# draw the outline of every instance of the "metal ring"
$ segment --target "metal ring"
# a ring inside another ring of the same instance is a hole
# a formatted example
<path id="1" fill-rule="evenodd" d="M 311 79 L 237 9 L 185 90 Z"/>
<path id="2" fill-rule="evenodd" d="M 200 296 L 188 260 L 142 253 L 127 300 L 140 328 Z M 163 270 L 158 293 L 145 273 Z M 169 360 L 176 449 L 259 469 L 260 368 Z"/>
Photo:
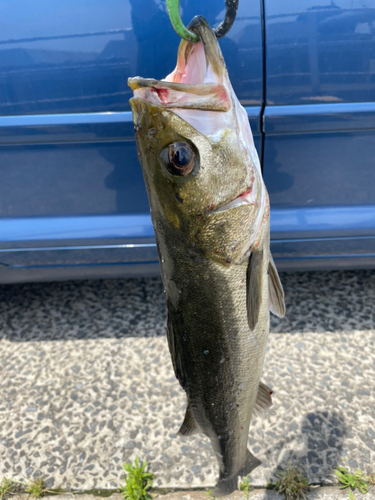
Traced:
<path id="1" fill-rule="evenodd" d="M 201 38 L 189 30 L 185 27 L 181 19 L 179 8 L 180 0 L 166 0 L 167 10 L 171 23 L 174 29 L 179 36 L 184 39 L 191 42 L 199 42 Z M 225 0 L 226 7 L 224 20 L 222 22 L 217 28 L 213 30 L 218 40 L 229 32 L 235 20 L 238 7 L 239 0 Z"/>

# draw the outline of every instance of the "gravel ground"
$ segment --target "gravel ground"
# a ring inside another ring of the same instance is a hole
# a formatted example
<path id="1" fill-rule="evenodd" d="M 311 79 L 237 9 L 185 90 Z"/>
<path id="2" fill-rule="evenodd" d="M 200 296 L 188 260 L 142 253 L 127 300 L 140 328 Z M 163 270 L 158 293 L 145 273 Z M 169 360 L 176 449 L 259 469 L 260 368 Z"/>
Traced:
<path id="1" fill-rule="evenodd" d="M 48 487 L 70 489 L 115 488 L 123 481 L 122 464 L 139 456 L 147 459 L 156 477 L 155 486 L 187 488 L 213 486 L 217 475 L 216 462 L 207 439 L 200 435 L 182 438 L 175 436 L 184 416 L 185 396 L 174 376 L 165 337 L 165 303 L 161 281 L 156 278 L 14 285 L 0 286 L 0 340 L 2 352 L 0 363 L 0 470 L 2 474 L 20 479 L 42 475 Z M 281 274 L 286 294 L 287 316 L 282 321 L 273 317 L 263 378 L 275 391 L 273 408 L 252 422 L 249 438 L 250 450 L 264 462 L 251 476 L 252 484 L 263 485 L 273 477 L 273 469 L 292 463 L 303 467 L 312 482 L 330 483 L 333 469 L 338 465 L 360 466 L 365 473 L 373 470 L 375 461 L 375 318 L 374 313 L 375 271 Z"/>

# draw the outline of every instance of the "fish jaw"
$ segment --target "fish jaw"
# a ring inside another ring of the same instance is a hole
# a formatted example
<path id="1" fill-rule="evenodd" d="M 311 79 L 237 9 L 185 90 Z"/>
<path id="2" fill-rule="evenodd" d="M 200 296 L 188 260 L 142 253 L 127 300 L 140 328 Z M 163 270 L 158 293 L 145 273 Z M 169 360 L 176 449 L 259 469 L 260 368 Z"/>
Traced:
<path id="1" fill-rule="evenodd" d="M 195 43 L 182 40 L 179 47 L 176 69 L 162 80 L 154 80 L 137 77 L 128 79 L 128 83 L 134 92 L 134 97 L 139 97 L 153 104 L 171 108 L 196 109 L 227 112 L 231 107 L 230 88 L 226 84 L 229 80 L 227 75 L 224 61 L 214 33 L 204 18 L 197 18 L 190 25 L 190 29 L 195 30 L 200 37 L 202 41 Z"/>
<path id="2" fill-rule="evenodd" d="M 227 112 L 231 105 L 229 96 L 224 86 L 215 82 L 205 83 L 195 85 L 182 83 L 175 83 L 162 80 L 161 81 L 136 77 L 129 79 L 128 83 L 134 92 L 134 96 L 156 105 L 171 109 L 186 109 L 203 110 Z"/>
<path id="3" fill-rule="evenodd" d="M 233 104 L 232 89 L 221 52 L 214 33 L 204 18 L 199 17 L 194 19 L 189 28 L 196 32 L 200 37 L 202 41 L 195 43 L 182 40 L 179 47 L 176 69 L 162 80 L 155 80 L 138 77 L 128 79 L 128 83 L 134 92 L 134 96 L 159 106 L 170 109 L 204 135 L 213 135 L 226 128 L 235 129 L 235 121 L 232 114 Z"/>

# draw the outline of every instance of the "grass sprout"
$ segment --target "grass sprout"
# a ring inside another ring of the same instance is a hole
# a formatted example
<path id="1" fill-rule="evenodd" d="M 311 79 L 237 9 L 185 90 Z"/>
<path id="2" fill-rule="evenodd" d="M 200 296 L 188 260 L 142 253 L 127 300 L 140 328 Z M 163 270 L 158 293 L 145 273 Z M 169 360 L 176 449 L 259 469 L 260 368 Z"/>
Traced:
<path id="1" fill-rule="evenodd" d="M 123 466 L 126 474 L 124 475 L 125 479 L 125 486 L 121 488 L 121 493 L 126 500 L 150 500 L 151 498 L 148 491 L 152 486 L 154 477 L 152 473 L 146 471 L 147 463 L 145 460 L 141 465 L 137 456 L 135 459 L 134 466 L 130 464 L 124 464 Z"/>
<path id="2" fill-rule="evenodd" d="M 308 483 L 308 479 L 305 477 L 300 469 L 294 466 L 289 466 L 283 471 L 276 471 L 277 480 L 275 484 L 275 488 L 279 493 L 284 494 L 287 500 L 298 500 L 306 498 L 306 494 L 309 489 Z"/>
<path id="3" fill-rule="evenodd" d="M 349 488 L 348 495 L 350 500 L 355 500 L 354 491 L 356 488 L 362 493 L 368 493 L 368 485 L 366 479 L 359 468 L 354 474 L 349 472 L 348 469 L 341 467 L 337 467 L 335 472 L 338 480 L 340 484 L 340 489 Z"/>
<path id="4" fill-rule="evenodd" d="M 13 495 L 17 495 L 23 492 L 25 490 L 24 489 L 21 483 L 17 482 L 10 478 L 4 477 L 3 477 L 0 484 L 0 500 L 4 500 L 9 497 Z"/>
<path id="5" fill-rule="evenodd" d="M 38 477 L 33 480 L 29 481 L 26 486 L 25 490 L 30 496 L 30 497 L 38 499 L 43 497 L 47 491 L 45 487 L 45 484 L 42 478 Z"/>
<path id="6" fill-rule="evenodd" d="M 239 489 L 243 492 L 246 499 L 248 497 L 249 489 L 251 484 L 248 476 L 244 476 L 246 477 L 243 477 L 239 484 Z"/>
<path id="7" fill-rule="evenodd" d="M 3 477 L 1 482 L 0 485 L 0 498 L 1 500 L 7 496 L 7 495 L 11 494 L 13 489 L 14 489 L 14 482 L 12 479 L 5 477 Z"/>

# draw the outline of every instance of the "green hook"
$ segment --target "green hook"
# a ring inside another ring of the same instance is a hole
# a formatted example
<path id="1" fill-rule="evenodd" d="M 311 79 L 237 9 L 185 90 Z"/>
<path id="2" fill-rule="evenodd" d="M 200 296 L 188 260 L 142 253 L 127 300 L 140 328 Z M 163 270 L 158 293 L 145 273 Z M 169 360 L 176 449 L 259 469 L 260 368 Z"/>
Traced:
<path id="1" fill-rule="evenodd" d="M 188 41 L 195 42 L 200 41 L 200 37 L 196 35 L 187 29 L 184 25 L 181 19 L 180 14 L 179 8 L 180 0 L 166 0 L 167 9 L 170 20 L 173 27 L 177 34 L 182 38 Z"/>

